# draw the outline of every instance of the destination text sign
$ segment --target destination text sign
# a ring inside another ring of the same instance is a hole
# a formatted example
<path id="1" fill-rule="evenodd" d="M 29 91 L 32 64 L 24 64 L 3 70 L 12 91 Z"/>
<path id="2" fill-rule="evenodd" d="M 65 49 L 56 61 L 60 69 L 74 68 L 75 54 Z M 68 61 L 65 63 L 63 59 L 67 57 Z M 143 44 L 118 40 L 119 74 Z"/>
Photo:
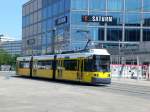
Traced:
<path id="1" fill-rule="evenodd" d="M 102 16 L 88 15 L 83 15 L 82 18 L 82 22 L 113 22 L 113 17 L 111 16 Z"/>

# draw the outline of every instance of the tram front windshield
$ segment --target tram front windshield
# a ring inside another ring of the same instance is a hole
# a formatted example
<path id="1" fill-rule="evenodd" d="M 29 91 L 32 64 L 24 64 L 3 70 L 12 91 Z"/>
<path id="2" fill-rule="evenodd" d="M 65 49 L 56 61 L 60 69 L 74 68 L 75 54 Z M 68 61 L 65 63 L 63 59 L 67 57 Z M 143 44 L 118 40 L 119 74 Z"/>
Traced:
<path id="1" fill-rule="evenodd" d="M 94 57 L 93 55 L 94 62 L 94 66 L 93 67 L 94 71 L 108 72 L 110 71 L 110 56 L 108 55 L 100 55 L 102 56 L 95 55 Z"/>

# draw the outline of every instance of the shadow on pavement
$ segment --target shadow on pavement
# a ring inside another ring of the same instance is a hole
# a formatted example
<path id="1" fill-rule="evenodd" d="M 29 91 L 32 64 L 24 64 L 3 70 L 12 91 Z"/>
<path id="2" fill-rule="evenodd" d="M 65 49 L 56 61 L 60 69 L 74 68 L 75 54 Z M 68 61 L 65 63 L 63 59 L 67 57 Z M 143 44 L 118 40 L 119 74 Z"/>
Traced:
<path id="1" fill-rule="evenodd" d="M 44 78 L 40 78 L 36 77 L 32 78 L 23 76 L 11 76 L 15 78 L 19 78 L 29 80 L 42 81 L 54 83 L 64 84 L 76 86 L 85 86 L 98 87 L 109 87 L 106 85 L 94 85 L 87 83 L 72 81 L 65 80 L 67 81 L 63 80 L 55 80 Z"/>

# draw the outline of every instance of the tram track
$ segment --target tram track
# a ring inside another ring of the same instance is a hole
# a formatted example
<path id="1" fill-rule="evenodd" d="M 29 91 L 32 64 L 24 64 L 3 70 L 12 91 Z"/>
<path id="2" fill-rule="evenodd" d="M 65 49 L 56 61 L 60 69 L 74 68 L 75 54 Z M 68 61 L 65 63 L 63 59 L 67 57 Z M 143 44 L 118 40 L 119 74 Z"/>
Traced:
<path id="1" fill-rule="evenodd" d="M 113 84 L 107 88 L 112 89 L 114 89 L 122 91 L 126 91 L 134 93 L 145 94 L 149 94 L 150 96 L 150 88 L 144 86 L 140 87 L 142 86 L 136 86 L 124 84 L 120 84 L 114 83 L 116 84 Z M 126 87 L 127 86 L 129 87 Z M 148 89 L 149 89 L 149 90 L 148 91 Z"/>
<path id="2" fill-rule="evenodd" d="M 102 86 L 99 90 L 104 90 L 102 91 L 108 92 L 117 93 L 125 95 L 133 96 L 142 98 L 147 99 L 147 98 L 150 99 L 150 87 L 146 86 L 141 86 L 137 85 L 139 86 L 127 84 L 114 83 L 114 81 L 112 84 L 108 86 L 103 88 Z M 97 90 L 99 89 L 97 88 L 96 88 Z"/>

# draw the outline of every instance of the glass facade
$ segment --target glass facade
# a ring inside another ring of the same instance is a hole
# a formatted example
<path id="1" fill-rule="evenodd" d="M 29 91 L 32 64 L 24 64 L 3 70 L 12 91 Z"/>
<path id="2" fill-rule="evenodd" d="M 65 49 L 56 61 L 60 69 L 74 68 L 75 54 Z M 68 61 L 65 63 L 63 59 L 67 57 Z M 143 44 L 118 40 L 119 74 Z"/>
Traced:
<path id="1" fill-rule="evenodd" d="M 132 41 L 133 42 L 138 41 L 139 43 L 140 39 L 140 29 L 125 29 L 125 41 L 130 41 L 128 42 Z"/>
<path id="2" fill-rule="evenodd" d="M 143 0 L 126 0 L 125 3 L 125 10 L 128 12 L 132 11 L 136 12 L 140 12 L 142 9 L 142 5 L 141 7 L 142 1 Z"/>
<path id="3" fill-rule="evenodd" d="M 118 44 L 118 41 L 127 42 L 135 42 L 150 41 L 150 36 L 149 38 L 150 30 L 150 0 L 31 0 L 23 5 L 22 29 L 23 47 L 24 54 L 43 54 L 47 53 L 52 52 L 54 46 L 56 51 L 64 50 L 81 49 L 86 45 L 87 39 L 91 39 L 94 43 L 99 44 L 105 43 L 110 46 L 115 43 Z M 84 15 L 99 16 L 108 17 L 108 16 L 112 17 L 112 22 L 88 22 L 82 21 L 82 16 Z"/>
<path id="4" fill-rule="evenodd" d="M 107 40 L 110 41 L 122 41 L 122 29 L 118 28 L 108 28 L 107 31 Z"/>
<path id="5" fill-rule="evenodd" d="M 143 29 L 143 41 L 150 41 L 150 29 Z"/>
<path id="6" fill-rule="evenodd" d="M 95 11 L 105 11 L 106 7 L 106 0 L 89 0 L 89 9 Z"/>
<path id="7" fill-rule="evenodd" d="M 123 11 L 124 5 L 123 4 L 123 0 L 107 0 L 107 10 L 110 11 Z"/>
<path id="8" fill-rule="evenodd" d="M 23 53 L 28 55 L 35 54 L 44 54 L 52 52 L 52 44 L 56 44 L 55 45 L 58 51 L 59 49 L 63 47 L 65 50 L 67 45 L 68 47 L 69 33 L 70 25 L 69 21 L 70 15 L 69 10 L 70 12 L 70 0 L 30 0 L 30 1 L 23 5 L 22 16 L 22 30 L 23 46 L 22 51 L 23 49 Z M 64 24 L 57 25 L 56 22 L 56 20 L 62 21 L 60 19 L 64 17 L 67 17 L 66 23 Z"/>
<path id="9" fill-rule="evenodd" d="M 71 6 L 72 10 L 88 10 L 88 4 L 87 0 L 81 0 L 83 1 L 79 0 L 72 0 L 71 2 Z"/>

